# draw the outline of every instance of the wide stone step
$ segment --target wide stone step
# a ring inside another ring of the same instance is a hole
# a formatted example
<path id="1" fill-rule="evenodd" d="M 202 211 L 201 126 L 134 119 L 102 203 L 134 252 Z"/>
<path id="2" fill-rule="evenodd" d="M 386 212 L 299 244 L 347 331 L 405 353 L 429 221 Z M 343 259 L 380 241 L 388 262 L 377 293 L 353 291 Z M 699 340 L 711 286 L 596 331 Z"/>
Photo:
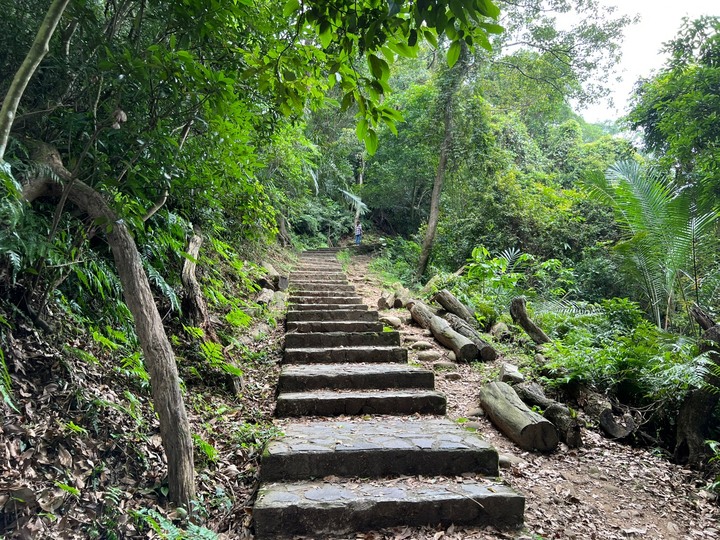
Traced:
<path id="1" fill-rule="evenodd" d="M 306 321 L 304 322 L 286 322 L 286 330 L 289 332 L 309 333 L 326 332 L 383 332 L 384 324 L 376 321 Z"/>
<path id="2" fill-rule="evenodd" d="M 440 393 L 424 389 L 406 389 L 402 390 L 342 391 L 334 391 L 326 390 L 278 394 L 275 413 L 279 417 L 356 415 L 379 414 L 399 415 L 422 414 L 444 415 L 446 411 L 446 398 Z"/>
<path id="3" fill-rule="evenodd" d="M 328 311 L 333 310 L 348 311 L 346 310 L 365 311 L 369 308 L 359 300 L 358 303 L 350 304 L 344 304 L 330 303 L 326 304 L 300 303 L 291 305 L 291 310 L 298 310 L 302 311 L 309 310 L 311 311 L 324 310 Z"/>
<path id="4" fill-rule="evenodd" d="M 292 271 L 292 273 L 305 273 L 322 274 L 330 272 L 335 273 L 339 273 L 343 272 L 342 268 L 338 265 L 326 264 L 303 264 L 295 267 Z"/>
<path id="5" fill-rule="evenodd" d="M 326 272 L 291 272 L 289 276 L 289 281 L 293 283 L 298 280 L 308 280 L 321 281 L 330 283 L 337 282 L 347 282 L 347 276 L 342 272 Z"/>
<path id="6" fill-rule="evenodd" d="M 293 535 L 308 535 L 314 538 L 336 538 L 350 532 L 396 526 L 419 526 L 432 524 L 483 525 L 519 528 L 523 524 L 524 497 L 501 483 L 483 479 L 456 481 L 455 479 L 431 477 L 421 479 L 405 478 L 367 482 L 343 482 L 307 481 L 291 483 L 267 483 L 261 485 L 253 512 L 257 540 L 289 537 Z"/>
<path id="7" fill-rule="evenodd" d="M 331 348 L 342 347 L 375 347 L 400 346 L 400 334 L 395 331 L 391 332 L 329 332 L 299 333 L 288 333 L 285 337 L 285 347 L 290 349 L 327 347 Z"/>
<path id="8" fill-rule="evenodd" d="M 368 321 L 372 322 L 378 320 L 378 315 L 377 311 L 343 310 L 301 310 L 295 311 L 294 310 L 286 312 L 286 322 L 315 321 Z"/>
<path id="9" fill-rule="evenodd" d="M 352 304 L 361 303 L 361 299 L 357 296 L 340 296 L 336 295 L 330 296 L 303 296 L 291 295 L 289 298 L 289 303 L 294 304 L 324 304 L 328 303 L 335 304 Z"/>
<path id="10" fill-rule="evenodd" d="M 432 371 L 417 367 L 399 363 L 333 363 L 331 364 L 292 364 L 284 365 L 279 376 L 278 388 L 280 392 L 295 392 L 325 389 L 378 389 L 401 388 L 419 388 L 434 389 L 434 375 Z"/>
<path id="11" fill-rule="evenodd" d="M 355 286 L 348 284 L 329 284 L 325 282 L 321 283 L 301 283 L 293 282 L 291 288 L 292 292 L 299 293 L 301 292 L 306 293 L 312 291 L 324 292 L 339 291 L 355 291 Z"/>
<path id="12" fill-rule="evenodd" d="M 318 421 L 285 424 L 281 428 L 284 434 L 281 440 L 272 441 L 263 455 L 260 470 L 260 481 L 293 481 L 332 476 L 373 478 L 396 475 L 457 476 L 467 473 L 498 477 L 498 453 L 492 446 L 477 436 L 444 418 L 414 418 L 410 419 L 384 418 L 382 420 Z"/>
<path id="13" fill-rule="evenodd" d="M 340 296 L 342 297 L 351 296 L 355 298 L 359 298 L 355 293 L 355 288 L 349 284 L 336 287 L 330 287 L 323 289 L 308 289 L 304 287 L 298 288 L 293 287 L 291 290 L 291 297 L 336 297 Z"/>
<path id="14" fill-rule="evenodd" d="M 406 349 L 398 346 L 389 347 L 338 347 L 286 348 L 283 357 L 283 364 L 316 364 L 339 363 L 402 363 L 407 364 L 408 354 Z"/>

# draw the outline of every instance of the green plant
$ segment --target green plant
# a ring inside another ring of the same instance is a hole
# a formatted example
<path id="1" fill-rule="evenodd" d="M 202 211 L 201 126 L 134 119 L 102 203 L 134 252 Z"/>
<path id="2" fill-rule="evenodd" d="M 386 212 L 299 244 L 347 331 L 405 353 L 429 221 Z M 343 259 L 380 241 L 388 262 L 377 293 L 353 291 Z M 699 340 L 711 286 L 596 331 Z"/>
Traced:
<path id="1" fill-rule="evenodd" d="M 191 522 L 187 523 L 185 528 L 175 525 L 172 520 L 162 515 L 154 509 L 142 508 L 143 509 L 130 511 L 141 531 L 153 531 L 161 540 L 217 540 L 217 534 L 206 528 L 195 524 Z"/>
<path id="2" fill-rule="evenodd" d="M 200 450 L 206 461 L 210 463 L 216 463 L 219 458 L 219 454 L 217 450 L 213 445 L 206 441 L 199 435 L 193 433 L 192 438 L 196 448 Z"/>
<path id="3" fill-rule="evenodd" d="M 271 423 L 251 423 L 245 422 L 239 426 L 233 434 L 233 440 L 243 448 L 252 449 L 259 453 L 263 452 L 266 446 L 271 439 L 282 435 L 282 431 L 277 427 Z"/>
<path id="4" fill-rule="evenodd" d="M 720 442 L 712 440 L 706 440 L 705 442 L 709 447 L 713 455 L 709 460 L 709 464 L 716 464 L 720 463 Z M 708 486 L 709 489 L 714 492 L 720 494 L 720 473 Z"/>

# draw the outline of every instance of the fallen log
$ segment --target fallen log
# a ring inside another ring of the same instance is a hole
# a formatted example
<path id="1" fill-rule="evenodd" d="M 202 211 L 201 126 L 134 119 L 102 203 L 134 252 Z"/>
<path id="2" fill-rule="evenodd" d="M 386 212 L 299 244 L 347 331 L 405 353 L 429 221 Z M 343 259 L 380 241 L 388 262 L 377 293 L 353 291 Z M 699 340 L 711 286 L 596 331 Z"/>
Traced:
<path id="1" fill-rule="evenodd" d="M 395 294 L 393 304 L 393 308 L 405 308 L 411 299 L 410 291 L 404 288 L 400 288 L 395 291 Z"/>
<path id="2" fill-rule="evenodd" d="M 487 416 L 497 428 L 522 449 L 546 452 L 555 450 L 559 442 L 558 432 L 555 426 L 547 419 L 529 409 L 520 399 L 513 388 L 505 383 L 494 381 L 483 386 L 480 390 L 479 397 L 480 403 Z"/>
<path id="3" fill-rule="evenodd" d="M 381 295 L 377 302 L 377 306 L 379 310 L 385 310 L 393 308 L 395 296 L 395 292 L 384 291 Z"/>
<path id="4" fill-rule="evenodd" d="M 447 289 L 443 289 L 435 294 L 432 299 L 441 305 L 444 309 L 458 317 L 473 327 L 476 323 L 473 313 L 463 304 L 449 291 Z"/>
<path id="5" fill-rule="evenodd" d="M 414 300 L 409 303 L 409 310 L 414 320 L 422 327 L 431 331 L 437 341 L 454 352 L 458 361 L 470 361 L 476 359 L 479 354 L 479 349 L 471 340 L 455 331 L 447 321 L 433 314 L 429 308 L 421 302 Z"/>
<path id="6" fill-rule="evenodd" d="M 452 313 L 447 313 L 443 315 L 443 317 L 455 331 L 469 339 L 475 344 L 479 351 L 479 357 L 484 361 L 494 361 L 498 355 L 497 351 L 486 341 L 465 321 Z"/>
<path id="7" fill-rule="evenodd" d="M 571 410 L 563 404 L 546 397 L 541 386 L 534 382 L 527 382 L 513 386 L 519 398 L 529 406 L 537 406 L 545 410 L 543 416 L 553 423 L 558 431 L 559 436 L 561 441 L 571 448 L 576 448 L 583 445 L 581 434 L 581 425 L 576 416 L 572 414 Z"/>
<path id="8" fill-rule="evenodd" d="M 638 428 L 633 417 L 629 412 L 620 410 L 620 407 L 614 407 L 610 400 L 604 396 L 595 392 L 589 391 L 585 391 L 578 399 L 578 401 L 587 415 L 594 421 L 597 422 L 603 432 L 610 437 L 616 439 L 623 439 L 633 434 Z"/>
<path id="9" fill-rule="evenodd" d="M 544 333 L 542 329 L 535 324 L 530 318 L 527 312 L 526 301 L 525 297 L 516 297 L 511 301 L 510 308 L 510 313 L 514 323 L 522 327 L 536 344 L 543 344 L 551 341 L 549 337 Z"/>

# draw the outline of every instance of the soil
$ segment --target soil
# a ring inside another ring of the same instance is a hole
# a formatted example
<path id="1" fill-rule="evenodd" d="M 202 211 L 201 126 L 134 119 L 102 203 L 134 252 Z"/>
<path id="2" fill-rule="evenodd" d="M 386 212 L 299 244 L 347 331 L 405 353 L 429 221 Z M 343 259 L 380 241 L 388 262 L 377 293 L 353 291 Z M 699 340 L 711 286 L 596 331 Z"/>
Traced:
<path id="1" fill-rule="evenodd" d="M 501 480 L 526 495 L 525 529 L 517 532 L 497 531 L 491 528 L 451 527 L 447 529 L 402 527 L 359 534 L 353 538 L 371 540 L 400 539 L 431 540 L 513 538 L 519 540 L 564 539 L 619 539 L 632 538 L 655 539 L 720 538 L 720 509 L 713 495 L 705 490 L 708 481 L 699 473 L 669 462 L 652 449 L 636 448 L 607 439 L 591 427 L 582 429 L 584 447 L 570 450 L 562 444 L 558 450 L 549 454 L 523 452 L 507 439 L 484 416 L 474 417 L 479 411 L 477 391 L 482 384 L 495 378 L 505 358 L 501 356 L 493 363 L 455 364 L 455 370 L 436 369 L 436 388 L 448 398 L 448 417 L 477 429 L 477 433 L 496 447 L 499 453 L 510 456 L 512 466 L 501 469 Z M 348 277 L 366 303 L 374 308 L 383 289 L 380 279 L 369 270 L 370 256 L 355 256 L 347 269 Z M 410 360 L 431 369 L 437 361 L 450 361 L 449 352 L 432 339 L 427 331 L 411 323 L 406 309 L 384 311 L 380 314 L 395 315 L 405 322 L 400 330 L 405 346 L 419 339 L 429 342 L 441 357 L 428 363 L 417 359 L 417 351 L 410 350 Z M 446 377 L 450 373 L 459 373 L 461 378 Z"/>

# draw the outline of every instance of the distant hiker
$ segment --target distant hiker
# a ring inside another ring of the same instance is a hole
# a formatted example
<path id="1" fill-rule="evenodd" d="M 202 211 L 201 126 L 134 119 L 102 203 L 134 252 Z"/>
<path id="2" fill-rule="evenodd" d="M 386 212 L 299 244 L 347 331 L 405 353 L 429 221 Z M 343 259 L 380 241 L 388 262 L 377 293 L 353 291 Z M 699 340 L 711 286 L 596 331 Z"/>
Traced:
<path id="1" fill-rule="evenodd" d="M 355 243 L 356 245 L 360 245 L 362 237 L 363 232 L 362 230 L 362 226 L 359 222 L 355 222 Z"/>

